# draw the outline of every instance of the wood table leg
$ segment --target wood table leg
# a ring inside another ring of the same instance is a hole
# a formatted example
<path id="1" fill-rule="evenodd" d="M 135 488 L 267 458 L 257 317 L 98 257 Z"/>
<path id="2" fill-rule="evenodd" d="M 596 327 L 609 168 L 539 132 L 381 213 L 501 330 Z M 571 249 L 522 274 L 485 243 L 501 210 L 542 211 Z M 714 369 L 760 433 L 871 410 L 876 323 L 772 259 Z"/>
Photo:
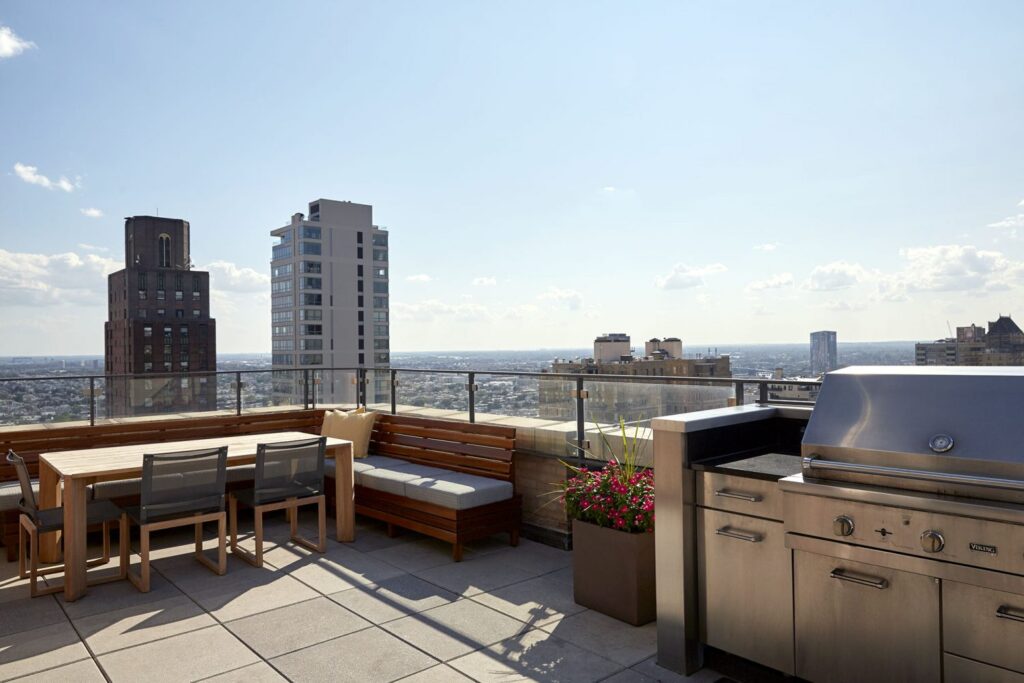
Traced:
<path id="1" fill-rule="evenodd" d="M 59 507 L 61 503 L 60 478 L 54 469 L 43 458 L 39 458 L 39 507 L 43 509 Z M 40 560 L 45 563 L 52 563 L 60 561 L 59 544 L 59 532 L 52 532 L 39 535 L 40 551 Z"/>
<path id="2" fill-rule="evenodd" d="M 65 482 L 64 497 L 64 561 L 65 565 L 64 584 L 65 601 L 75 601 L 86 593 L 87 532 L 86 489 L 86 480 L 71 478 Z"/>
<path id="3" fill-rule="evenodd" d="M 350 542 L 355 540 L 354 519 L 354 493 L 353 456 L 352 443 L 332 448 L 336 466 L 335 472 L 336 530 L 336 540 L 340 542 Z"/>

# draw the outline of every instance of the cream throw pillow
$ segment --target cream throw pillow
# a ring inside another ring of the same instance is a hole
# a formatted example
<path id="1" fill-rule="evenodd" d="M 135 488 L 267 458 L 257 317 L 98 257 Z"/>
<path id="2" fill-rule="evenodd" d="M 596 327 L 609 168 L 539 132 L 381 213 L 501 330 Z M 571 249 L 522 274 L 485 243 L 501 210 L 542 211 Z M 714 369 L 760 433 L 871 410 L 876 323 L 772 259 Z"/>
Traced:
<path id="1" fill-rule="evenodd" d="M 338 410 L 325 411 L 321 435 L 336 438 L 348 440 L 353 443 L 353 454 L 355 458 L 365 458 L 368 454 L 368 448 L 373 426 L 376 416 L 376 412 L 356 411 L 345 412 Z"/>

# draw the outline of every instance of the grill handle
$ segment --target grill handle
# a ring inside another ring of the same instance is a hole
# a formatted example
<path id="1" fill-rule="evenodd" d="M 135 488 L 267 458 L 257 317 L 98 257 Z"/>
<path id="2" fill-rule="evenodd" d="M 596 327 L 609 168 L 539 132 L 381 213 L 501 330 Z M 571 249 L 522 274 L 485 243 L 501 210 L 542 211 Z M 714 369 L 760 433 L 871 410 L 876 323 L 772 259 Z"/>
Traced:
<path id="1" fill-rule="evenodd" d="M 1024 611 L 1016 609 L 1006 605 L 1001 605 L 996 611 L 996 617 L 1020 622 L 1024 622 Z"/>
<path id="2" fill-rule="evenodd" d="M 936 471 L 922 470 L 855 463 L 822 460 L 819 455 L 813 454 L 803 459 L 803 468 L 807 473 L 816 470 L 825 470 L 892 477 L 944 483 L 951 483 L 1017 491 L 1024 491 L 1024 481 L 1010 479 Z"/>
<path id="3" fill-rule="evenodd" d="M 730 491 L 726 489 L 717 489 L 713 492 L 715 496 L 741 500 L 753 503 L 761 502 L 762 497 L 758 495 Z"/>
<path id="4" fill-rule="evenodd" d="M 830 577 L 836 579 L 874 588 L 879 590 L 888 588 L 889 584 L 887 580 L 882 578 L 862 578 L 850 574 L 846 574 L 840 567 L 830 572 Z"/>
<path id="5" fill-rule="evenodd" d="M 760 534 L 735 530 L 727 526 L 717 529 L 715 533 L 718 535 L 745 541 L 755 543 L 761 542 L 764 538 Z"/>

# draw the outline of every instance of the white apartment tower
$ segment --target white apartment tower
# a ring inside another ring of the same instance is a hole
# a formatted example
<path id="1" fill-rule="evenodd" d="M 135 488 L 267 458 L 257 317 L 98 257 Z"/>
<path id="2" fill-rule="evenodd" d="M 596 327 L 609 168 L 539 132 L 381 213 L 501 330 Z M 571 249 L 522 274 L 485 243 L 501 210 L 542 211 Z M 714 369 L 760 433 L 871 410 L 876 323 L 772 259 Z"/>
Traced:
<path id="1" fill-rule="evenodd" d="M 316 387 L 316 404 L 351 403 L 357 398 L 353 372 L 332 371 L 331 368 L 387 368 L 389 364 L 389 311 L 388 232 L 372 224 L 372 206 L 345 201 L 319 199 L 308 203 L 308 219 L 300 213 L 293 215 L 290 224 L 270 231 L 276 239 L 272 257 L 272 362 L 275 373 L 275 401 L 303 403 L 303 371 L 308 370 L 319 382 Z"/>

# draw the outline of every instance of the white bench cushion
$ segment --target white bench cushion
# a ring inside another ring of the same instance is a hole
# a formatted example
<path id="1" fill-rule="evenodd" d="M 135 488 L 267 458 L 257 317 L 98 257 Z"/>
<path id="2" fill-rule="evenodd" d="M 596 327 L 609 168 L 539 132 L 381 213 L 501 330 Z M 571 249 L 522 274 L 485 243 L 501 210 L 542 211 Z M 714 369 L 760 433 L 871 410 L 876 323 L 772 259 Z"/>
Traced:
<path id="1" fill-rule="evenodd" d="M 422 478 L 443 476 L 450 471 L 418 464 L 406 463 L 404 465 L 385 468 L 379 467 L 355 473 L 356 484 L 376 490 L 390 493 L 401 496 L 405 495 L 405 483 Z"/>
<path id="2" fill-rule="evenodd" d="M 441 475 L 430 475 L 404 483 L 404 495 L 409 498 L 451 509 L 462 510 L 513 498 L 513 483 L 475 475 L 443 470 Z"/>

